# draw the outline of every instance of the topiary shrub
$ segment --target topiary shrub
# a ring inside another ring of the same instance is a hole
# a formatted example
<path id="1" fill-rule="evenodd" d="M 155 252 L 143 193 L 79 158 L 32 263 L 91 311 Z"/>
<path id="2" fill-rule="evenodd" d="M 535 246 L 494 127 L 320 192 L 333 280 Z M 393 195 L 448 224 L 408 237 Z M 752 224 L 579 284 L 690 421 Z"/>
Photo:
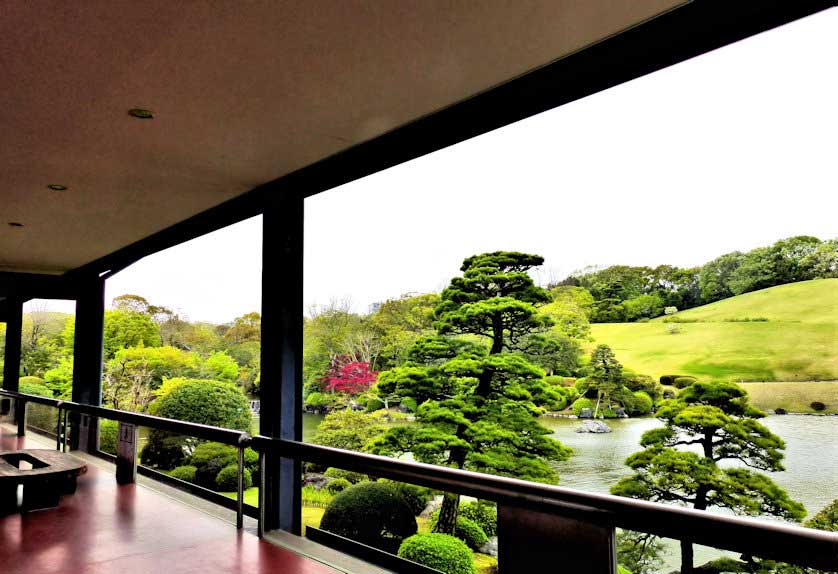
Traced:
<path id="1" fill-rule="evenodd" d="M 820 401 L 814 401 L 810 403 L 810 406 L 813 410 L 818 411 L 822 411 L 826 409 L 826 404 Z"/>
<path id="2" fill-rule="evenodd" d="M 497 532 L 497 510 L 493 503 L 485 501 L 475 501 L 461 504 L 459 508 L 459 514 L 477 523 L 483 530 L 488 537 L 496 536 Z"/>
<path id="3" fill-rule="evenodd" d="M 160 430 L 151 430 L 148 440 L 141 453 L 141 464 L 163 470 L 170 470 L 187 462 L 187 448 L 190 438 Z"/>
<path id="4" fill-rule="evenodd" d="M 118 422 L 105 419 L 99 419 L 99 450 L 116 456 L 118 437 Z"/>
<path id="5" fill-rule="evenodd" d="M 326 486 L 327 491 L 334 494 L 341 492 L 352 485 L 348 480 L 342 478 L 338 478 L 330 481 Z"/>
<path id="6" fill-rule="evenodd" d="M 217 475 L 215 479 L 215 485 L 217 490 L 222 492 L 237 491 L 238 487 L 238 468 L 237 464 L 230 464 L 222 469 Z M 250 471 L 246 467 L 243 471 L 243 485 L 244 489 L 252 487 L 252 477 Z"/>
<path id="7" fill-rule="evenodd" d="M 169 472 L 169 476 L 181 480 L 192 483 L 195 481 L 196 467 L 191 465 L 183 465 L 176 468 Z"/>
<path id="8" fill-rule="evenodd" d="M 430 489 L 410 484 L 393 481 L 386 479 L 380 479 L 379 482 L 387 485 L 394 489 L 401 497 L 405 503 L 411 510 L 415 517 L 423 512 L 431 498 L 432 494 Z"/>
<path id="9" fill-rule="evenodd" d="M 472 550 L 476 550 L 488 542 L 488 537 L 481 527 L 474 521 L 463 516 L 458 516 L 455 531 L 455 536 L 465 542 Z"/>
<path id="10" fill-rule="evenodd" d="M 672 385 L 679 389 L 685 388 L 695 383 L 697 379 L 695 377 L 687 376 L 679 376 L 674 378 Z"/>
<path id="11" fill-rule="evenodd" d="M 414 515 L 395 489 L 388 485 L 377 482 L 366 482 L 351 486 L 334 497 L 324 513 L 319 528 L 389 552 L 395 553 L 403 539 L 417 533 L 417 525 Z"/>
<path id="12" fill-rule="evenodd" d="M 235 384 L 209 380 L 187 379 L 171 379 L 164 383 L 172 389 L 153 402 L 150 408 L 151 413 L 161 417 L 227 428 L 249 432 L 251 428 L 251 414 L 248 399 Z"/>
<path id="13" fill-rule="evenodd" d="M 42 392 L 34 392 L 24 391 L 20 389 L 25 385 L 37 385 L 46 388 L 46 384 L 45 380 L 39 377 L 35 376 L 23 376 L 19 378 L 19 392 L 29 394 L 35 394 L 38 396 L 45 396 L 52 397 L 53 395 L 52 391 L 47 388 L 50 394 L 45 394 L 41 391 Z"/>
<path id="14" fill-rule="evenodd" d="M 384 408 L 384 403 L 380 399 L 376 398 L 372 398 L 367 402 L 366 407 L 366 412 L 373 412 Z"/>
<path id="15" fill-rule="evenodd" d="M 196 467 L 195 483 L 205 488 L 215 490 L 217 486 L 216 479 L 222 469 L 231 465 L 237 466 L 238 450 L 230 445 L 214 442 L 206 442 L 198 445 L 193 452 L 189 460 L 190 464 Z"/>
<path id="16" fill-rule="evenodd" d="M 368 475 L 334 467 L 330 467 L 325 470 L 324 476 L 335 479 L 342 478 L 353 484 L 368 480 Z"/>
<path id="17" fill-rule="evenodd" d="M 626 409 L 630 415 L 642 415 L 649 414 L 653 408 L 653 402 L 651 397 L 646 393 L 642 391 L 633 392 L 631 401 L 627 401 Z"/>
<path id="18" fill-rule="evenodd" d="M 413 561 L 438 570 L 447 574 L 474 574 L 473 554 L 464 542 L 452 536 L 439 533 L 431 533 L 427 534 L 418 534 L 405 539 L 397 552 L 400 557 Z"/>
<path id="19" fill-rule="evenodd" d="M 574 414 L 578 417 L 581 413 L 582 409 L 588 408 L 593 409 L 594 405 L 590 399 L 582 397 L 574 401 L 571 407 Z"/>
<path id="20" fill-rule="evenodd" d="M 777 415 L 785 415 L 787 414 L 787 410 L 783 408 L 778 408 L 774 410 L 774 413 Z"/>

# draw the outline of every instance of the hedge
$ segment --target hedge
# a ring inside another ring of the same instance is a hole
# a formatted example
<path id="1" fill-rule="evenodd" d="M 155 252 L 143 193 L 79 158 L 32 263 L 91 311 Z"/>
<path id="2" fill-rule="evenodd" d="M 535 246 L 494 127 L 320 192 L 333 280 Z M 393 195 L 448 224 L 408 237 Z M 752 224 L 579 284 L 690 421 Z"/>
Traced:
<path id="1" fill-rule="evenodd" d="M 327 491 L 334 494 L 341 492 L 352 485 L 348 480 L 342 478 L 338 478 L 329 482 L 326 486 Z"/>
<path id="2" fill-rule="evenodd" d="M 489 538 L 497 534 L 497 511 L 493 503 L 485 501 L 475 501 L 461 504 L 459 508 L 459 514 L 477 523 Z"/>
<path id="3" fill-rule="evenodd" d="M 593 409 L 594 405 L 591 400 L 583 397 L 578 399 L 574 401 L 571 407 L 575 415 L 578 416 L 581 414 L 582 409 L 588 408 Z"/>
<path id="4" fill-rule="evenodd" d="M 215 479 L 216 490 L 224 492 L 235 491 L 238 489 L 238 464 L 232 464 L 223 468 L 217 475 Z M 246 489 L 252 487 L 252 477 L 250 472 L 246 467 L 243 471 L 243 488 Z"/>
<path id="5" fill-rule="evenodd" d="M 192 483 L 195 481 L 196 467 L 191 465 L 183 465 L 176 468 L 169 472 L 169 476 L 188 482 Z"/>

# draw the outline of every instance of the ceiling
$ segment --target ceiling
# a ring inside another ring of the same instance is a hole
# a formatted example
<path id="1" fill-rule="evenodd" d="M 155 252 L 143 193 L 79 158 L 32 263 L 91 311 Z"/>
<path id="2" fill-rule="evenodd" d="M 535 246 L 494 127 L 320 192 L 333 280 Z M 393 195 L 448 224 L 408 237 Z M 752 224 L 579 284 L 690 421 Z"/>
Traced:
<path id="1" fill-rule="evenodd" d="M 253 188 L 527 72 L 681 3 L 671 0 L 492 0 L 484 2 L 428 1 L 391 2 L 298 0 L 258 2 L 95 1 L 4 2 L 0 9 L 0 271 L 59 273 L 81 266 Z M 153 110 L 154 119 L 137 119 L 128 115 L 129 107 Z M 63 184 L 67 191 L 50 191 L 48 184 Z"/>

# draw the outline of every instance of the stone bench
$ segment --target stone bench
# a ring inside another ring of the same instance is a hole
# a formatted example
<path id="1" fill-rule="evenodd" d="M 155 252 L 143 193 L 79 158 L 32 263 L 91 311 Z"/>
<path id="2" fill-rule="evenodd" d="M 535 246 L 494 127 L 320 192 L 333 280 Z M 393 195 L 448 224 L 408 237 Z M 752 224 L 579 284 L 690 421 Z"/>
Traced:
<path id="1" fill-rule="evenodd" d="M 30 511 L 56 507 L 62 495 L 72 494 L 76 491 L 77 477 L 87 471 L 86 463 L 68 454 L 53 450 L 36 449 L 0 452 L 0 515 L 21 511 Z M 23 485 L 23 504 L 18 508 L 17 490 L 19 485 Z"/>

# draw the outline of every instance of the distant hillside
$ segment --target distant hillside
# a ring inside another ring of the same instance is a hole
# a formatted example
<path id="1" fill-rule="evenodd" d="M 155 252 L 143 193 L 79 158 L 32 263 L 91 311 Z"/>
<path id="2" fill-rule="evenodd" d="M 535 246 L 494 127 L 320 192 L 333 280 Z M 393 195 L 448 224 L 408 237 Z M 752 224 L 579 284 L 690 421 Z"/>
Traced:
<path id="1" fill-rule="evenodd" d="M 705 379 L 721 378 L 736 381 L 801 381 L 838 379 L 838 279 L 822 279 L 778 286 L 742 295 L 679 313 L 675 316 L 676 320 L 693 322 L 665 324 L 661 318 L 647 323 L 592 324 L 592 335 L 596 342 L 610 345 L 621 362 L 631 369 L 657 377 L 666 374 L 683 374 Z M 732 322 L 748 318 L 766 318 L 768 322 Z M 668 331 L 675 326 L 680 332 L 674 335 Z"/>
<path id="2" fill-rule="evenodd" d="M 818 323 L 838 323 L 838 279 L 818 279 L 814 280 L 787 284 L 752 292 L 680 312 L 675 316 L 679 319 L 710 322 L 751 318 L 764 318 L 770 321 L 784 321 Z M 654 322 L 660 322 L 665 318 L 656 318 Z"/>

